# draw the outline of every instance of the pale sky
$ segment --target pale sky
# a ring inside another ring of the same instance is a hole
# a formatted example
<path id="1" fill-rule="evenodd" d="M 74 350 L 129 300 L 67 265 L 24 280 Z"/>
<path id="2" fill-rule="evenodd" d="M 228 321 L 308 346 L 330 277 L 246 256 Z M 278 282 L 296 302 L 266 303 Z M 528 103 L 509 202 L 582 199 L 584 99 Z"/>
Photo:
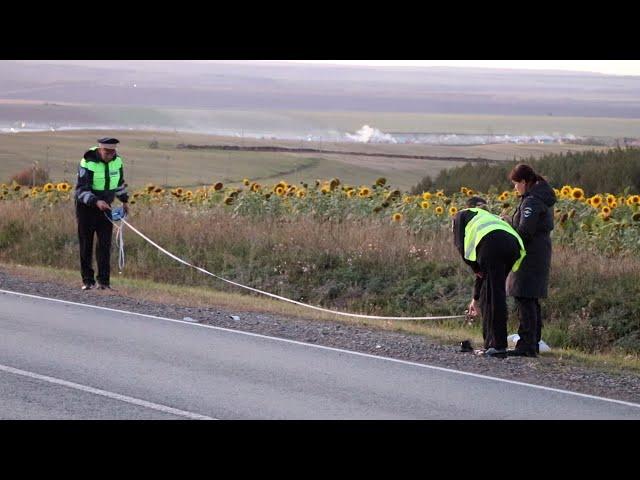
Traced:
<path id="1" fill-rule="evenodd" d="M 616 75 L 640 75 L 640 60 L 287 60 L 287 62 L 323 64 L 369 66 L 401 66 L 424 67 L 443 66 L 518 69 L 551 70 L 563 70 L 592 72 Z"/>

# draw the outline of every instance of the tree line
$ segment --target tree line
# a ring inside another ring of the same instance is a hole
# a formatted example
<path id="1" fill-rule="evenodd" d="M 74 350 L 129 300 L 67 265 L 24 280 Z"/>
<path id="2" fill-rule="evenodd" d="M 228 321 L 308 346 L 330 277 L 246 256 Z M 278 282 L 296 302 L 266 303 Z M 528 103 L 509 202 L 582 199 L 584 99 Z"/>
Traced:
<path id="1" fill-rule="evenodd" d="M 555 154 L 547 154 L 537 160 L 533 157 L 505 162 L 500 164 L 468 164 L 443 170 L 433 179 L 429 176 L 423 177 L 417 185 L 410 191 L 415 194 L 425 191 L 442 190 L 448 195 L 458 191 L 462 185 L 482 192 L 487 192 L 493 189 L 502 190 L 509 190 L 513 188 L 507 177 L 514 164 L 523 163 L 531 165 L 535 171 L 545 177 L 552 186 L 559 189 L 564 185 L 578 186 L 584 189 L 586 195 L 604 192 L 618 194 L 627 189 L 633 192 L 640 192 L 640 148 L 627 147 L 601 151 L 570 152 Z"/>

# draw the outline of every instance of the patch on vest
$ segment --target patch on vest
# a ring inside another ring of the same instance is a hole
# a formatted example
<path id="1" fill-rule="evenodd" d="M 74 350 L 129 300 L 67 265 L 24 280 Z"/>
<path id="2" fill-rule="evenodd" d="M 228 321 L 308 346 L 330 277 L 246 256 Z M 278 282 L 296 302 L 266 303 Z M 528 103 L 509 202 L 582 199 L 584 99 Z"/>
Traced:
<path id="1" fill-rule="evenodd" d="M 526 207 L 525 209 L 524 207 L 523 214 L 526 219 L 527 218 L 531 215 L 533 211 L 531 207 Z"/>
<path id="2" fill-rule="evenodd" d="M 84 177 L 87 171 L 85 168 L 81 167 L 80 166 L 79 173 L 80 174 L 78 174 L 80 178 Z"/>

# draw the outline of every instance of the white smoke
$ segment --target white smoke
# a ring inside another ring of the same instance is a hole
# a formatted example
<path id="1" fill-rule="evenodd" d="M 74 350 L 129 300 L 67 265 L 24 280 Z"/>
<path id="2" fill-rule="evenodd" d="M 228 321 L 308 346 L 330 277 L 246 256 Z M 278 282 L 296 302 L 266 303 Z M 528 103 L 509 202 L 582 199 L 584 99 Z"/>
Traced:
<path id="1" fill-rule="evenodd" d="M 363 125 L 355 134 L 351 134 L 347 133 L 345 135 L 349 140 L 362 143 L 391 143 L 395 144 L 399 142 L 395 139 L 392 135 L 384 133 L 377 129 L 371 127 L 367 125 Z"/>

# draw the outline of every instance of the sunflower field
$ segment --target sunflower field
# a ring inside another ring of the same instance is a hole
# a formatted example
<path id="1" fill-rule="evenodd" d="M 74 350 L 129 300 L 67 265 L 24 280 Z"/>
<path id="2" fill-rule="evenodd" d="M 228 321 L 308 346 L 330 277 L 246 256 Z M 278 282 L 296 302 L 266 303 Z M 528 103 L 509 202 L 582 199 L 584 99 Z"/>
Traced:
<path id="1" fill-rule="evenodd" d="M 317 180 L 310 185 L 305 182 L 295 186 L 283 180 L 275 184 L 264 185 L 245 179 L 243 187 L 225 187 L 220 181 L 193 190 L 181 188 L 167 189 L 150 184 L 130 195 L 130 205 L 160 205 L 166 208 L 222 209 L 236 216 L 259 217 L 283 217 L 308 216 L 320 221 L 342 222 L 357 219 L 368 219 L 377 223 L 388 222 L 415 233 L 448 227 L 453 216 L 464 207 L 468 197 L 477 195 L 487 199 L 489 210 L 498 215 L 512 215 L 519 201 L 516 191 L 480 193 L 462 185 L 459 192 L 448 196 L 441 190 L 410 195 L 387 186 L 384 178 L 378 179 L 374 185 L 344 186 L 338 178 L 328 180 Z M 640 195 L 627 192 L 614 193 L 600 193 L 586 197 L 583 188 L 565 185 L 559 189 L 554 188 L 558 201 L 555 206 L 555 229 L 552 235 L 555 243 L 594 251 L 608 255 L 633 253 L 640 248 Z M 72 186 L 64 182 L 58 184 L 48 183 L 41 187 L 26 188 L 16 184 L 0 186 L 0 200 L 22 200 L 33 201 L 44 208 L 72 200 Z"/>

